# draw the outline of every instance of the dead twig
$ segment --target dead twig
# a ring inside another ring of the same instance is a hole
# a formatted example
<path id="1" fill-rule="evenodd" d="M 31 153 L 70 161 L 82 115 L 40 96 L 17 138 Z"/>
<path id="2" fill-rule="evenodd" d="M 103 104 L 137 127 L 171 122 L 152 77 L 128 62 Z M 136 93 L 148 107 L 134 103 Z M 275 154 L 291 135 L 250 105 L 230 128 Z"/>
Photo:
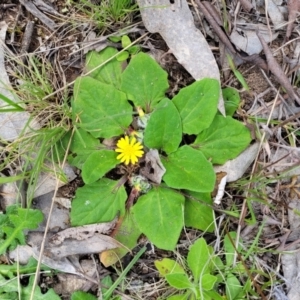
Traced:
<path id="1" fill-rule="evenodd" d="M 293 116 L 283 121 L 274 127 L 272 130 L 274 133 L 278 128 L 282 127 L 290 122 L 291 122 L 299 118 L 300 118 L 300 112 L 297 113 Z"/>
<path id="2" fill-rule="evenodd" d="M 267 71 L 268 71 L 268 67 L 266 63 L 258 54 L 254 54 L 250 56 L 246 53 L 244 51 L 238 50 L 235 46 L 230 40 L 230 39 L 225 30 L 219 23 L 218 18 L 219 18 L 217 13 L 215 13 L 215 9 L 213 8 L 208 8 L 213 5 L 206 1 L 201 2 L 200 0 L 195 0 L 196 3 L 204 15 L 206 19 L 214 30 L 221 41 L 233 55 L 236 55 L 243 60 L 250 63 L 254 64 Z"/>
<path id="3" fill-rule="evenodd" d="M 286 90 L 288 94 L 292 99 L 292 100 L 296 100 L 300 105 L 300 99 L 296 92 L 294 90 L 290 82 L 280 66 L 273 56 L 271 51 L 268 46 L 261 34 L 257 31 L 256 33 L 263 47 L 264 52 L 266 56 L 267 61 L 269 70 L 273 73 L 278 81 Z"/>
<path id="4" fill-rule="evenodd" d="M 6 9 L 11 8 L 17 6 L 16 4 L 0 4 L 0 9 Z"/>
<path id="5" fill-rule="evenodd" d="M 34 28 L 34 23 L 33 21 L 29 21 L 26 25 L 25 31 L 23 37 L 21 47 L 21 54 L 23 54 L 27 52 L 29 48 L 31 41 Z M 23 58 L 25 58 L 24 56 Z"/>
<path id="6" fill-rule="evenodd" d="M 39 10 L 38 9 L 33 3 L 33 2 L 26 0 L 20 0 L 20 2 L 26 9 L 28 11 L 37 18 L 46 26 L 51 30 L 54 31 L 56 26 L 57 26 L 55 22 L 48 17 Z"/>

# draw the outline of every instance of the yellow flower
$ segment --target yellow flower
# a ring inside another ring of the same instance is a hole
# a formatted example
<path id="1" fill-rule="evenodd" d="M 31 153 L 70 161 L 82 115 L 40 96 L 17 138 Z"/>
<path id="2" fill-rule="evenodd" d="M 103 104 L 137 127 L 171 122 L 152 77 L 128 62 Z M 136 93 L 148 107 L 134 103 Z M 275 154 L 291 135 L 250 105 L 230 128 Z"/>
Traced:
<path id="1" fill-rule="evenodd" d="M 124 161 L 126 165 L 128 165 L 130 161 L 133 165 L 134 164 L 138 162 L 138 157 L 142 157 L 143 153 L 144 155 L 143 147 L 140 142 L 137 141 L 135 137 L 132 137 L 130 141 L 128 136 L 124 136 L 126 137 L 124 138 L 119 139 L 117 143 L 117 148 L 114 150 L 121 153 L 117 156 L 117 159 L 121 160 L 122 164 Z"/>

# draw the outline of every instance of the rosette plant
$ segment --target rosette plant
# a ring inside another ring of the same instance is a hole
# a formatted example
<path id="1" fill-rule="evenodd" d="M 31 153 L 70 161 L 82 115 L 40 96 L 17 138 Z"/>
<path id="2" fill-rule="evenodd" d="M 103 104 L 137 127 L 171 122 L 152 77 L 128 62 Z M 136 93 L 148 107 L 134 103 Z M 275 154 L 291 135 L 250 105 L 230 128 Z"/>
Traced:
<path id="1" fill-rule="evenodd" d="M 249 130 L 240 122 L 229 116 L 225 117 L 219 113 L 217 108 L 220 90 L 219 82 L 214 79 L 203 79 L 181 89 L 173 99 L 169 99 L 165 96 L 169 86 L 166 72 L 148 54 L 140 53 L 135 55 L 124 70 L 123 64 L 115 58 L 119 52 L 113 48 L 107 48 L 99 53 L 89 52 L 86 61 L 86 74 L 76 79 L 72 104 L 74 134 L 69 133 L 61 143 L 66 147 L 71 137 L 69 162 L 80 169 L 85 185 L 77 189 L 76 196 L 72 203 L 71 222 L 73 226 L 110 221 L 120 215 L 120 229 L 114 236 L 129 248 L 134 246 L 138 237 L 142 233 L 159 248 L 171 250 L 175 248 L 183 226 L 188 226 L 211 232 L 214 228 L 211 194 L 215 186 L 216 176 L 212 164 L 222 164 L 235 157 L 248 146 L 251 140 Z M 236 102 L 237 96 L 234 91 L 227 89 L 224 98 Z M 233 110 L 227 105 L 228 112 Z"/>

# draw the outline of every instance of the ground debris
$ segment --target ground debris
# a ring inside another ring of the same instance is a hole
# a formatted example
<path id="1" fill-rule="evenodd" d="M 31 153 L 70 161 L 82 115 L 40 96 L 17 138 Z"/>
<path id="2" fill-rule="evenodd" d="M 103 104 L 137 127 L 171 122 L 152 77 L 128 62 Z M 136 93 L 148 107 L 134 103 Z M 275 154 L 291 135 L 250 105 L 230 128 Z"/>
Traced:
<path id="1" fill-rule="evenodd" d="M 193 77 L 194 79 L 199 80 L 206 77 L 213 78 L 220 80 L 219 70 L 215 59 L 211 50 L 205 38 L 199 30 L 195 27 L 193 17 L 186 0 L 176 1 L 173 4 L 166 0 L 152 1 L 138 0 L 139 5 L 145 27 L 151 32 L 159 32 L 178 61 Z M 219 106 L 219 110 L 224 114 L 224 105 L 222 97 L 220 95 Z M 152 5 L 161 5 L 165 8 L 162 10 L 152 9 L 148 7 Z M 147 10 L 143 8 L 147 6 Z"/>
<path id="2" fill-rule="evenodd" d="M 87 225 L 76 227 L 71 227 L 57 233 L 50 238 L 50 242 L 54 245 L 58 245 L 62 243 L 65 239 L 74 239 L 78 241 L 81 240 L 85 240 L 93 236 L 96 232 L 100 233 L 109 234 L 114 228 L 116 224 L 117 220 L 117 218 L 116 218 L 112 221 L 107 223 L 103 223 Z"/>
<path id="3" fill-rule="evenodd" d="M 47 5 L 41 1 L 36 1 L 20 0 L 20 3 L 33 15 L 37 18 L 46 26 L 52 31 L 54 31 L 57 26 L 55 22 L 40 11 L 38 8 L 39 7 L 47 8 L 48 12 L 49 12 L 49 9 L 48 9 L 50 6 Z M 53 13 L 54 9 L 52 7 L 51 13 Z M 38 6 L 38 7 L 35 5 L 36 3 Z"/>

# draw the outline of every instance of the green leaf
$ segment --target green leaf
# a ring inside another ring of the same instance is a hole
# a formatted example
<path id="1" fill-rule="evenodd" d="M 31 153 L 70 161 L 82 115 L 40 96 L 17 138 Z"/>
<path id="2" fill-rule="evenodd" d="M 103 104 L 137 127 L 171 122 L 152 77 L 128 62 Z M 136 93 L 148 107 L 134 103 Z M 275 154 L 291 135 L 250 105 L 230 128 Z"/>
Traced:
<path id="1" fill-rule="evenodd" d="M 119 62 L 122 62 L 128 59 L 129 57 L 129 52 L 127 51 L 123 51 L 119 53 L 116 58 Z"/>
<path id="2" fill-rule="evenodd" d="M 201 276 L 201 282 L 200 284 L 203 289 L 208 291 L 213 289 L 214 286 L 217 280 L 217 277 L 209 274 L 203 274 L 205 275 Z"/>
<path id="3" fill-rule="evenodd" d="M 52 288 L 47 291 L 46 293 L 42 293 L 40 287 L 38 286 L 36 286 L 34 291 L 33 298 L 35 300 L 60 300 L 61 298 L 56 294 Z M 32 287 L 33 289 L 34 276 L 30 276 L 29 280 L 29 284 L 25 287 L 21 289 L 21 299 L 23 300 L 27 300 L 31 299 Z"/>
<path id="4" fill-rule="evenodd" d="M 87 151 L 94 152 L 94 151 L 99 149 L 100 143 L 99 144 L 99 139 L 94 138 L 93 136 L 84 130 L 77 128 L 74 133 L 73 138 L 70 145 L 70 151 L 77 154 L 86 154 Z M 71 137 L 67 137 L 67 141 L 65 142 L 69 143 L 69 138 Z"/>
<path id="5" fill-rule="evenodd" d="M 100 283 L 101 291 L 102 295 L 106 293 L 108 290 L 113 284 L 113 283 L 112 279 L 110 275 L 107 275 L 101 279 Z"/>
<path id="6" fill-rule="evenodd" d="M 232 159 L 239 155 L 249 144 L 251 140 L 250 132 L 249 132 L 248 128 L 238 121 L 230 117 L 223 118 L 223 116 L 217 115 L 209 128 L 201 132 L 197 137 L 193 145 L 193 147 L 197 148 L 204 154 L 207 159 L 211 159 L 213 164 L 224 164 L 228 160 Z"/>
<path id="7" fill-rule="evenodd" d="M 141 196 L 133 208 L 134 217 L 139 228 L 148 238 L 151 242 L 161 249 L 168 250 L 174 250 L 178 240 L 183 224 L 183 211 L 184 197 L 180 194 L 170 189 L 162 187 L 155 187 L 146 194 Z"/>
<path id="8" fill-rule="evenodd" d="M 192 272 L 195 280 L 196 281 L 198 282 L 203 275 L 211 272 L 211 249 L 206 243 L 206 242 L 204 238 L 199 238 L 190 248 L 187 258 L 188 265 Z"/>
<path id="9" fill-rule="evenodd" d="M 108 138 L 122 134 L 132 121 L 132 107 L 128 102 L 124 93 L 119 91 L 112 86 L 104 84 L 90 77 L 79 77 L 75 82 L 73 107 L 75 118 L 79 117 L 80 121 L 79 125 L 84 129 L 90 132 L 95 137 L 99 137 Z M 72 122 L 77 123 L 76 119 Z"/>
<path id="10" fill-rule="evenodd" d="M 5 300 L 13 300 L 18 299 L 18 289 L 19 279 L 16 275 L 14 278 L 8 280 L 8 279 L 0 274 L 0 299 Z M 5 294 L 5 299 L 4 297 Z"/>
<path id="11" fill-rule="evenodd" d="M 72 226 L 76 226 L 111 221 L 120 211 L 123 215 L 125 203 L 127 196 L 124 186 L 118 187 L 117 189 L 118 182 L 104 178 L 92 184 L 87 184 L 84 186 L 77 189 L 75 198 L 72 202 L 72 207 L 70 216 Z"/>
<path id="12" fill-rule="evenodd" d="M 185 300 L 189 299 L 189 297 L 191 293 L 192 292 L 186 292 L 185 294 L 175 295 L 168 297 L 167 300 Z"/>
<path id="13" fill-rule="evenodd" d="M 12 278 L 16 275 L 18 274 L 22 274 L 31 273 L 35 272 L 37 265 L 37 261 L 32 257 L 31 256 L 26 265 L 20 265 L 17 263 L 15 263 L 11 265 L 6 265 L 2 264 L 0 270 L 0 274 L 5 276 L 6 277 L 11 279 Z M 1 283 L 0 285 L 1 287 Z"/>
<path id="14" fill-rule="evenodd" d="M 96 69 L 96 70 L 89 74 L 89 76 L 103 83 L 109 84 L 119 89 L 121 81 L 122 65 L 115 57 L 113 59 L 106 63 L 101 67 Z M 86 71 L 88 72 L 95 68 L 99 66 L 118 53 L 117 49 L 110 47 L 108 47 L 100 52 L 92 51 L 87 54 L 86 61 Z"/>
<path id="15" fill-rule="evenodd" d="M 198 134 L 203 130 L 209 127 L 214 118 L 217 111 L 217 107 L 219 98 L 219 91 L 220 87 L 218 81 L 214 79 L 210 79 L 206 78 L 195 82 L 187 87 L 181 89 L 179 93 L 173 98 L 173 101 L 178 110 L 182 120 L 183 132 L 189 134 Z"/>
<path id="16" fill-rule="evenodd" d="M 128 214 L 120 218 L 117 225 L 115 230 L 111 235 L 114 239 L 118 241 L 125 246 L 115 249 L 108 250 L 101 253 L 101 260 L 102 264 L 106 267 L 110 266 L 120 261 L 120 259 L 128 253 L 128 249 L 133 249 L 137 245 L 137 241 L 141 233 L 133 217 L 132 208 L 131 208 Z"/>
<path id="17" fill-rule="evenodd" d="M 155 266 L 159 272 L 160 276 L 161 276 L 165 277 L 167 274 L 171 274 L 175 273 L 180 274 L 185 274 L 185 272 L 182 266 L 181 266 L 174 260 L 168 258 L 164 258 L 161 260 L 155 260 L 154 265 L 155 263 Z"/>
<path id="18" fill-rule="evenodd" d="M 134 57 L 131 60 L 128 66 L 123 73 L 122 76 L 121 90 L 127 93 L 129 99 L 133 101 L 136 106 L 141 106 L 147 113 L 151 111 L 154 106 L 161 100 L 165 97 L 164 95 L 169 86 L 167 78 L 168 74 L 148 55 L 143 53 L 139 53 Z"/>
<path id="19" fill-rule="evenodd" d="M 236 255 L 235 245 L 237 237 L 237 233 L 235 232 L 230 232 L 225 235 L 224 240 L 225 255 L 226 263 L 227 266 L 232 268 L 233 264 L 234 258 Z M 241 241 L 239 241 L 237 248 L 238 251 L 241 251 L 242 249 Z"/>
<path id="20" fill-rule="evenodd" d="M 97 300 L 98 298 L 93 295 L 92 294 L 81 291 L 77 291 L 73 293 L 71 297 L 71 300 Z"/>
<path id="21" fill-rule="evenodd" d="M 237 70 L 233 70 L 233 72 L 236 77 L 246 91 L 250 91 L 249 87 L 245 79 L 242 74 L 243 73 L 241 73 Z"/>
<path id="22" fill-rule="evenodd" d="M 229 116 L 233 116 L 233 115 L 239 106 L 240 102 L 240 97 L 238 92 L 236 89 L 229 87 L 228 88 L 224 88 L 222 91 L 224 102 L 226 115 Z"/>
<path id="23" fill-rule="evenodd" d="M 156 149 L 161 149 L 168 153 L 176 151 L 182 139 L 182 126 L 180 116 L 176 108 L 172 102 L 168 99 L 163 99 L 156 107 L 154 111 L 151 115 L 144 133 L 144 141 L 145 145 L 149 148 Z"/>
<path id="24" fill-rule="evenodd" d="M 226 293 L 227 299 L 232 300 L 236 299 L 237 296 L 243 291 L 243 287 L 240 282 L 233 274 L 229 273 L 226 278 Z"/>
<path id="25" fill-rule="evenodd" d="M 220 271 L 224 270 L 224 264 L 221 258 L 219 257 L 221 256 L 215 256 L 214 262 L 215 268 L 218 270 L 222 270 Z"/>
<path id="26" fill-rule="evenodd" d="M 99 139 L 94 138 L 93 136 L 86 131 L 80 128 L 76 128 L 70 146 L 69 150 L 70 154 L 68 156 L 68 161 L 71 165 L 75 166 L 81 170 L 83 164 L 89 156 L 100 148 L 100 144 Z M 58 149 L 61 159 L 63 158 L 67 149 L 71 136 L 71 130 L 58 142 Z"/>
<path id="27" fill-rule="evenodd" d="M 24 175 L 23 174 L 21 175 L 14 176 L 4 177 L 0 177 L 0 184 L 9 183 L 24 179 Z"/>
<path id="28" fill-rule="evenodd" d="M 111 36 L 107 38 L 109 39 L 109 40 L 115 43 L 120 42 L 122 38 L 121 36 Z"/>
<path id="29" fill-rule="evenodd" d="M 213 232 L 215 227 L 214 224 L 214 216 L 212 207 L 205 204 L 213 205 L 210 193 L 202 193 L 192 192 L 188 191 L 187 195 L 192 197 L 186 197 L 184 214 L 185 213 L 185 227 L 192 227 L 204 231 L 209 232 Z"/>
<path id="30" fill-rule="evenodd" d="M 30 229 L 36 229 L 39 224 L 43 220 L 43 216 L 42 212 L 38 210 L 18 208 L 15 206 L 9 206 L 6 211 L 7 217 L 1 221 L 1 231 L 6 234 L 6 238 L 4 242 L 0 246 L 0 254 L 3 254 L 9 246 L 14 249 L 18 244 L 25 244 L 25 238 L 23 230 Z"/>
<path id="31" fill-rule="evenodd" d="M 82 170 L 82 176 L 83 180 L 86 184 L 90 184 L 96 181 L 102 177 L 109 171 L 116 166 L 120 162 L 116 159 L 117 155 L 118 154 L 114 151 L 110 150 L 99 150 L 99 151 L 92 153 L 86 160 L 83 165 Z"/>
<path id="32" fill-rule="evenodd" d="M 224 300 L 225 298 L 220 295 L 220 294 L 213 290 L 209 290 L 211 291 L 204 291 L 204 299 L 207 300 L 205 299 L 214 300 Z"/>
<path id="33" fill-rule="evenodd" d="M 11 100 L 2 94 L 0 92 L 0 99 L 7 103 L 7 106 L 2 104 L 1 107 L 1 108 L 5 108 L 4 109 L 5 112 L 6 108 L 6 107 L 10 108 L 15 111 L 25 111 L 25 110 L 22 106 L 25 104 L 21 102 L 20 101 L 20 105 L 17 105 L 19 104 L 12 100 Z M 3 110 L 0 110 L 2 111 L 3 111 Z"/>
<path id="34" fill-rule="evenodd" d="M 141 49 L 141 47 L 137 45 L 133 45 L 135 46 L 131 46 L 127 51 L 132 55 L 136 55 Z"/>
<path id="35" fill-rule="evenodd" d="M 168 283 L 173 287 L 180 290 L 183 289 L 193 288 L 194 287 L 192 283 L 190 281 L 188 277 L 184 272 L 184 274 L 180 273 L 173 273 L 171 274 L 167 274 L 165 277 Z"/>
<path id="36" fill-rule="evenodd" d="M 132 43 L 130 39 L 127 35 L 123 35 L 125 36 L 122 36 L 121 40 L 122 48 L 124 48 L 128 46 Z"/>
<path id="37" fill-rule="evenodd" d="M 201 153 L 200 151 L 194 149 L 186 145 L 181 147 L 175 152 L 171 153 L 167 158 L 161 156 L 162 163 L 166 169 L 166 173 L 164 174 L 163 179 L 168 186 L 173 188 L 180 189 L 185 189 L 198 192 L 209 192 L 213 191 L 215 182 L 215 173 L 211 164 Z"/>

